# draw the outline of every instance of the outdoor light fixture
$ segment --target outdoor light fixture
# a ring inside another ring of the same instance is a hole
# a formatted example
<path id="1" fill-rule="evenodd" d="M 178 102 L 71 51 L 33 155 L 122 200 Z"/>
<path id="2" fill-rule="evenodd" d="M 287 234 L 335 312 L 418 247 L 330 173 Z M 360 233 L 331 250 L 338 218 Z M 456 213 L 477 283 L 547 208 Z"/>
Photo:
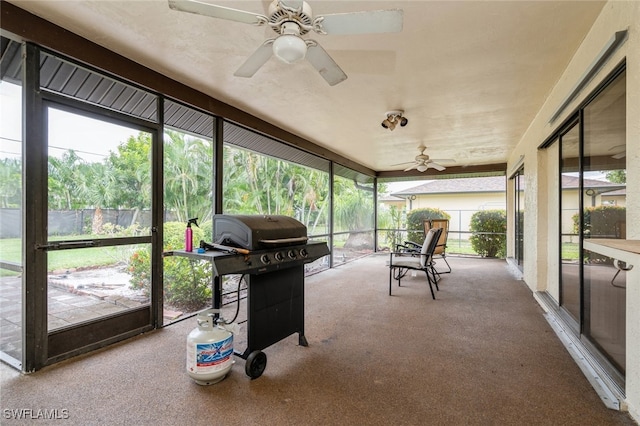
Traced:
<path id="1" fill-rule="evenodd" d="M 406 126 L 409 120 L 405 117 L 403 117 L 404 111 L 400 110 L 393 110 L 395 111 L 390 111 L 386 113 L 386 118 L 382 121 L 381 126 L 386 129 L 393 131 L 398 124 L 402 127 Z"/>
<path id="2" fill-rule="evenodd" d="M 282 29 L 282 35 L 275 39 L 272 46 L 273 54 L 279 59 L 286 63 L 290 64 L 299 61 L 305 57 L 307 50 L 307 45 L 304 40 L 299 37 L 300 33 L 300 27 L 294 23 L 284 23 Z"/>

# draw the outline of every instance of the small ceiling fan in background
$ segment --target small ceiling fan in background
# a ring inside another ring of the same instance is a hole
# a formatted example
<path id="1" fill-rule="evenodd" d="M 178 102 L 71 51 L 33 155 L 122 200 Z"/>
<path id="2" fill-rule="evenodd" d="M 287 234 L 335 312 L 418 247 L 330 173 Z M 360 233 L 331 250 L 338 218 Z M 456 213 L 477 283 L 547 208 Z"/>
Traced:
<path id="1" fill-rule="evenodd" d="M 419 154 L 415 157 L 413 162 L 408 162 L 392 165 L 395 166 L 414 163 L 403 171 L 409 171 L 415 169 L 421 172 L 425 172 L 427 169 L 432 168 L 439 171 L 443 171 L 447 168 L 439 163 L 441 162 L 446 163 L 455 163 L 455 160 L 451 159 L 442 159 L 434 160 L 430 159 L 429 155 L 425 154 L 426 147 L 422 144 L 418 146 Z"/>
<path id="2" fill-rule="evenodd" d="M 618 145 L 613 147 L 608 150 L 610 152 L 615 152 L 610 156 L 614 159 L 618 160 L 622 159 L 626 157 L 626 145 Z"/>
<path id="3" fill-rule="evenodd" d="M 314 16 L 308 3 L 300 0 L 274 0 L 269 7 L 267 16 L 194 0 L 168 0 L 170 9 L 259 26 L 269 25 L 279 36 L 266 40 L 240 67 L 233 75 L 250 78 L 274 55 L 286 63 L 292 63 L 306 58 L 331 87 L 345 80 L 347 76 L 326 51 L 316 41 L 300 37 L 311 31 L 324 35 L 343 35 L 400 32 L 403 26 L 403 11 L 399 9 L 367 11 Z"/>

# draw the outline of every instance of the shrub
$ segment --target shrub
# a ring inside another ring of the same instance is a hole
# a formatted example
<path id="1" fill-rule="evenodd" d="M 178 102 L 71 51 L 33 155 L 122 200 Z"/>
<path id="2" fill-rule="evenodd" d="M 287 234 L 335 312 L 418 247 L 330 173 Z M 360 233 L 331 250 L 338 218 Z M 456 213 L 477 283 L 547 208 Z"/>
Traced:
<path id="1" fill-rule="evenodd" d="M 424 228 L 424 221 L 432 219 L 450 219 L 450 215 L 440 209 L 434 208 L 423 208 L 419 209 L 414 209 L 407 214 L 407 222 L 408 240 L 422 244 L 425 237 Z"/>
<path id="2" fill-rule="evenodd" d="M 609 206 L 602 205 L 594 207 L 588 207 L 583 210 L 583 224 L 584 238 L 604 237 L 613 238 L 626 238 L 622 233 L 621 224 L 626 223 L 626 208 L 618 206 Z M 580 214 L 573 215 L 574 231 L 578 234 Z"/>
<path id="3" fill-rule="evenodd" d="M 626 207 L 601 205 L 599 206 L 585 208 L 583 211 L 583 226 L 584 238 L 625 238 L 626 211 Z M 610 261 L 608 257 L 594 252 L 591 252 L 587 257 L 585 254 L 585 261 L 592 263 L 602 263 Z M 574 232 L 578 234 L 580 216 L 578 213 L 573 216 Z"/>
<path id="4" fill-rule="evenodd" d="M 505 210 L 486 210 L 477 212 L 472 215 L 470 227 L 472 234 L 470 240 L 473 250 L 483 257 L 504 257 L 506 253 L 506 228 L 507 222 Z"/>
<path id="5" fill-rule="evenodd" d="M 181 257 L 164 257 L 163 262 L 164 288 L 164 302 L 174 307 L 189 311 L 194 311 L 202 308 L 210 302 L 211 296 L 211 262 L 193 260 Z M 131 255 L 129 270 L 132 276 L 130 283 L 132 289 L 143 289 L 148 295 L 151 287 L 151 272 L 150 248 L 145 248 L 136 251 Z M 184 249 L 184 240 L 185 224 L 180 222 L 166 222 L 164 226 L 164 251 Z M 193 227 L 194 248 L 198 246 L 200 240 L 211 241 L 211 222 L 202 224 L 201 228 Z"/>

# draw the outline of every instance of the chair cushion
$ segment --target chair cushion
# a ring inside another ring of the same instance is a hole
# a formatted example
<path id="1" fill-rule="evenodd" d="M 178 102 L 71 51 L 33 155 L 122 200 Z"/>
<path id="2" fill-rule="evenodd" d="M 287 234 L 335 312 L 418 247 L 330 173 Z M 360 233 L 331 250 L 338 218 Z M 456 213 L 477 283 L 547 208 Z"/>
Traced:
<path id="1" fill-rule="evenodd" d="M 425 267 L 427 260 L 430 246 L 433 239 L 437 231 L 436 228 L 433 228 L 428 231 L 421 249 L 420 262 L 420 267 Z"/>
<path id="2" fill-rule="evenodd" d="M 394 259 L 392 266 L 395 267 L 414 269 L 422 269 L 423 267 L 417 258 L 405 257 L 401 257 L 403 258 L 398 258 Z"/>

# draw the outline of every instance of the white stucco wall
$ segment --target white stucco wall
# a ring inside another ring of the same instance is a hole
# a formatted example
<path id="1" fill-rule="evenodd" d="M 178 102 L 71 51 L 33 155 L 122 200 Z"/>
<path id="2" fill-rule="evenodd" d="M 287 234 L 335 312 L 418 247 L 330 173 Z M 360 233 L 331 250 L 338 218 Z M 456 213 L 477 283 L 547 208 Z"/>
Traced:
<path id="1" fill-rule="evenodd" d="M 537 147 L 552 133 L 603 80 L 607 75 L 626 59 L 627 81 L 626 97 L 627 101 L 626 141 L 627 147 L 627 239 L 640 239 L 640 1 L 609 1 L 604 8 L 540 110 L 509 159 L 508 170 L 515 166 L 521 155 L 524 155 L 526 193 L 525 198 L 524 280 L 533 291 L 546 290 L 557 299 L 558 290 L 557 213 L 557 154 L 552 150 L 538 151 Z M 640 308 L 640 282 L 630 282 L 627 291 L 627 351 L 626 394 L 629 411 L 636 420 L 640 420 Z M 616 31 L 628 30 L 628 39 L 613 55 L 592 80 L 579 94 L 554 123 L 549 124 L 549 119 Z M 630 280 L 639 275 L 629 274 Z M 513 233 L 508 238 L 513 239 Z"/>

